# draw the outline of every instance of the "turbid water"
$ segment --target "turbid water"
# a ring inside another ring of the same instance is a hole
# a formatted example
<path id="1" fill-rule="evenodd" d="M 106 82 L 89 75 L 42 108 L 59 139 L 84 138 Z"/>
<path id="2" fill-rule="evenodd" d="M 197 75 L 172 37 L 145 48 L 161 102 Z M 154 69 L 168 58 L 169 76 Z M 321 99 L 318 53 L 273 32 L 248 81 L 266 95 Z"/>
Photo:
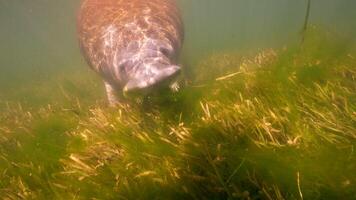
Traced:
<path id="1" fill-rule="evenodd" d="M 8 84 L 20 84 L 29 79 L 31 80 L 63 72 L 67 69 L 84 70 L 86 67 L 77 45 L 75 25 L 76 21 L 76 14 L 80 1 L 67 1 L 53 2 L 45 0 L 21 1 L 9 1 L 1 0 L 0 5 L 0 36 L 2 40 L 0 50 L 1 59 L 0 63 L 1 69 L 0 73 L 1 89 L 17 88 Z M 195 61 L 201 56 L 210 52 L 231 49 L 245 51 L 268 47 L 279 47 L 293 42 L 298 41 L 303 24 L 307 2 L 303 0 L 298 1 L 290 0 L 274 0 L 269 2 L 224 0 L 223 2 L 217 2 L 213 0 L 179 0 L 184 18 L 186 30 L 185 50 L 183 57 L 188 63 Z M 312 0 L 310 23 L 319 24 L 345 35 L 356 35 L 356 15 L 354 11 L 356 4 L 353 0 L 336 1 L 332 0 Z"/>
<path id="2" fill-rule="evenodd" d="M 185 44 L 180 60 L 187 69 L 186 86 L 176 94 L 164 91 L 151 97 L 145 104 L 135 103 L 114 108 L 107 108 L 102 81 L 87 66 L 79 51 L 76 35 L 76 12 L 80 4 L 78 0 L 49 1 L 45 0 L 0 0 L 0 199 L 356 199 L 355 183 L 356 107 L 355 101 L 356 87 L 356 11 L 356 2 L 352 0 L 311 0 L 310 16 L 304 44 L 301 39 L 307 4 L 304 0 L 275 0 L 271 1 L 247 0 L 179 0 L 185 24 Z"/>

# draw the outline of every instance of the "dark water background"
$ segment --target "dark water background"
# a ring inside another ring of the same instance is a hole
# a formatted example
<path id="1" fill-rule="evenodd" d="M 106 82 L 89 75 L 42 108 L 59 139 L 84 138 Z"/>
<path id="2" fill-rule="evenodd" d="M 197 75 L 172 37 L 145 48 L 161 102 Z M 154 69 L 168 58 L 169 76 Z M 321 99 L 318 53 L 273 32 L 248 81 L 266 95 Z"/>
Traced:
<path id="1" fill-rule="evenodd" d="M 45 82 L 60 73 L 69 73 L 67 71 L 88 70 L 80 54 L 76 39 L 76 12 L 80 4 L 80 0 L 0 0 L 0 98 L 7 100 L 6 91 L 15 91 L 20 87 L 34 81 Z M 306 0 L 270 0 L 266 1 L 254 0 L 179 0 L 184 18 L 186 33 L 185 47 L 183 53 L 183 60 L 193 66 L 195 61 L 207 53 L 230 50 L 245 51 L 269 47 L 278 47 L 298 41 L 303 24 L 307 2 Z M 350 38 L 350 40 L 354 40 L 356 33 L 356 0 L 313 0 L 311 10 L 311 23 L 320 25 Z"/>

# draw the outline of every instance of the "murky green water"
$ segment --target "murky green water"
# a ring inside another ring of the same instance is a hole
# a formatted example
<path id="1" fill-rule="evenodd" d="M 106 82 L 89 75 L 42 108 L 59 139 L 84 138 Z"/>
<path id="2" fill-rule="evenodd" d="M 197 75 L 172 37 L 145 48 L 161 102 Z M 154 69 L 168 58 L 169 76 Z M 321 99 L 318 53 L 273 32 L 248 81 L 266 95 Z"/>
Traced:
<path id="1" fill-rule="evenodd" d="M 259 1 L 244 1 L 226 0 L 219 2 L 212 0 L 199 0 L 195 1 L 180 0 L 186 28 L 185 59 L 195 60 L 197 56 L 209 52 L 229 49 L 248 50 L 265 47 L 272 47 L 284 45 L 299 38 L 305 14 L 306 1 L 283 0 Z M 43 0 L 23 1 L 19 0 L 11 1 L 2 0 L 0 4 L 0 36 L 3 42 L 0 48 L 1 58 L 1 85 L 6 85 L 8 79 L 22 82 L 24 78 L 28 80 L 28 73 L 45 74 L 49 71 L 56 73 L 68 68 L 80 69 L 85 68 L 77 46 L 75 31 L 76 11 L 79 5 L 79 1 L 62 1 L 58 2 Z M 354 7 L 356 3 L 351 0 L 336 1 L 332 0 L 314 0 L 312 3 L 311 22 L 331 27 L 342 34 L 355 34 L 356 27 Z"/>
<path id="2" fill-rule="evenodd" d="M 0 5 L 0 32 L 1 44 L 0 51 L 1 59 L 0 63 L 1 67 L 1 90 L 10 87 L 9 83 L 20 84 L 28 79 L 33 80 L 33 76 L 42 77 L 59 73 L 67 69 L 83 70 L 85 66 L 77 46 L 75 29 L 76 13 L 80 2 L 78 0 L 72 1 L 66 0 L 57 2 L 45 0 L 37 0 L 27 1 L 17 0 L 11 1 L 1 0 Z M 219 2 L 212 0 L 180 0 L 186 28 L 186 40 L 183 60 L 194 61 L 200 56 L 210 52 L 231 49 L 244 51 L 258 48 L 282 46 L 298 40 L 303 24 L 306 6 L 306 0 L 276 0 L 266 1 L 226 0 Z M 356 35 L 356 15 L 354 11 L 356 4 L 351 0 L 336 1 L 332 0 L 313 0 L 311 14 L 311 23 L 320 24 L 345 35 Z"/>
<path id="3" fill-rule="evenodd" d="M 185 43 L 181 59 L 189 74 L 188 86 L 177 94 L 163 93 L 147 105 L 124 107 L 116 110 L 107 108 L 102 82 L 87 66 L 80 53 L 76 38 L 76 12 L 80 3 L 76 0 L 51 1 L 47 0 L 0 0 L 0 197 L 11 199 L 121 199 L 355 199 L 355 160 L 356 128 L 355 124 L 356 16 L 356 0 L 312 0 L 308 33 L 304 45 L 300 46 L 302 29 L 306 12 L 307 0 L 179 0 L 185 24 Z M 235 73 L 241 66 L 257 71 L 242 71 L 230 77 L 225 75 Z"/>

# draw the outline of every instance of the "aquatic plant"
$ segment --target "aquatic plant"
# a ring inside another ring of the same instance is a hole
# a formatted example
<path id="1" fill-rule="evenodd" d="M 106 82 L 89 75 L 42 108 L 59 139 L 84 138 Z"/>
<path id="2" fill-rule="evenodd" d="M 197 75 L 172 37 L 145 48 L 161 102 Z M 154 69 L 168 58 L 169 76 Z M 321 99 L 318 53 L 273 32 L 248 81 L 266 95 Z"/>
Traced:
<path id="1" fill-rule="evenodd" d="M 307 0 L 307 7 L 305 17 L 303 26 L 302 31 L 302 36 L 301 43 L 303 43 L 305 39 L 305 35 L 308 27 L 310 14 L 311 4 L 311 0 Z"/>
<path id="2" fill-rule="evenodd" d="M 82 99 L 77 100 L 75 90 L 69 92 L 64 89 L 66 103 L 46 106 L 33 109 L 11 102 L 4 104 L 0 117 L 0 194 L 3 199 L 355 199 L 356 163 L 354 148 L 356 141 L 356 95 L 356 60 L 354 54 L 346 50 L 344 42 L 332 40 L 322 32 L 310 27 L 304 46 L 277 50 L 267 49 L 253 56 L 244 56 L 230 52 L 216 54 L 203 59 L 195 69 L 201 74 L 188 81 L 188 85 L 178 93 L 165 92 L 152 96 L 141 105 L 136 104 L 122 105 L 114 109 L 106 107 L 102 103 L 80 104 Z M 218 71 L 208 70 L 218 66 Z"/>

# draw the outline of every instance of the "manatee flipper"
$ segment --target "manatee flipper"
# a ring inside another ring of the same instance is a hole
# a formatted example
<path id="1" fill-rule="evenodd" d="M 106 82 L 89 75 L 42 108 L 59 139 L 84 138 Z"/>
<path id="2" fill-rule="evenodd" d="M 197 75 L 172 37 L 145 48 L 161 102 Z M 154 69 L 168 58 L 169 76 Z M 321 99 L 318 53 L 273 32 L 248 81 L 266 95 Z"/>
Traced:
<path id="1" fill-rule="evenodd" d="M 112 107 L 116 106 L 119 102 L 119 98 L 117 97 L 115 89 L 108 83 L 107 82 L 103 82 L 105 83 L 105 87 L 106 91 L 109 104 L 110 107 Z"/>
<path id="2" fill-rule="evenodd" d="M 170 88 L 172 92 L 178 92 L 180 88 L 180 86 L 178 82 L 177 81 L 173 82 L 170 86 L 169 84 L 169 88 Z"/>

